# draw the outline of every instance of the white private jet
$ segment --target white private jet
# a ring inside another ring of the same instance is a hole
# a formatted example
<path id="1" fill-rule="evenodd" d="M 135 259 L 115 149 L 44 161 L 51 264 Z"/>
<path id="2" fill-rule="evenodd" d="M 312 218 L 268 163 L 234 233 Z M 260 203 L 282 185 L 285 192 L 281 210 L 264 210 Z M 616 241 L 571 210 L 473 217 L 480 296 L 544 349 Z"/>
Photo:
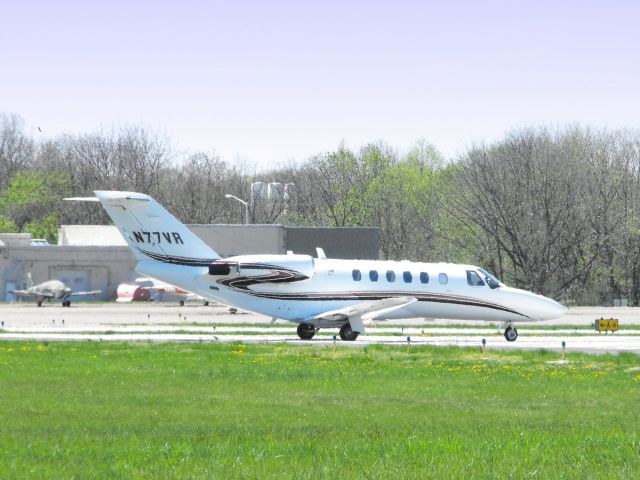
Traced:
<path id="1" fill-rule="evenodd" d="M 475 266 L 441 263 L 415 263 L 407 261 L 345 260 L 327 259 L 320 248 L 316 259 L 308 255 L 245 255 L 222 258 L 150 196 L 136 192 L 95 191 L 96 198 L 76 198 L 68 200 L 100 201 L 138 259 L 136 271 L 221 303 L 273 317 L 298 323 L 297 334 L 302 339 L 311 339 L 320 328 L 339 327 L 342 340 L 354 340 L 365 331 L 363 323 L 367 321 L 418 317 L 499 321 L 503 322 L 505 339 L 515 341 L 518 335 L 512 322 L 546 320 L 562 316 L 567 309 L 554 300 L 523 290 L 507 287 L 487 271 Z"/>

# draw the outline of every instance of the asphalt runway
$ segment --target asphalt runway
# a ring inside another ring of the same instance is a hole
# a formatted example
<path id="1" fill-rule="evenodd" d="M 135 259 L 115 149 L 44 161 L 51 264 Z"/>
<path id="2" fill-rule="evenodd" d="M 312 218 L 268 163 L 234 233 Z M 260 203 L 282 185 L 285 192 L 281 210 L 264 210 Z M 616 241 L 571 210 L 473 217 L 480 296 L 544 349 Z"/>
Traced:
<path id="1" fill-rule="evenodd" d="M 300 341 L 295 332 L 295 324 L 280 320 L 271 325 L 271 318 L 256 314 L 243 312 L 231 314 L 226 306 L 216 305 L 207 307 L 194 303 L 181 307 L 173 303 L 149 303 L 119 304 L 115 303 L 75 304 L 66 309 L 57 304 L 47 304 L 40 308 L 30 304 L 11 304 L 1 303 L 0 308 L 0 340 L 57 341 L 208 342 L 285 343 L 311 345 L 350 347 L 361 347 L 372 344 L 480 347 L 484 338 L 488 349 L 530 350 L 541 349 L 563 351 L 562 341 L 567 352 L 609 353 L 630 352 L 640 354 L 640 329 L 624 329 L 625 325 L 640 325 L 640 309 L 629 308 L 578 307 L 569 309 L 564 317 L 551 321 L 516 324 L 520 335 L 516 342 L 508 342 L 495 330 L 498 323 L 424 319 L 420 318 L 380 322 L 374 322 L 367 335 L 362 335 L 354 342 L 334 341 L 333 336 L 337 336 L 337 329 L 324 329 L 310 341 Z M 614 334 L 599 333 L 581 327 L 592 326 L 596 318 L 618 318 L 622 329 Z"/>

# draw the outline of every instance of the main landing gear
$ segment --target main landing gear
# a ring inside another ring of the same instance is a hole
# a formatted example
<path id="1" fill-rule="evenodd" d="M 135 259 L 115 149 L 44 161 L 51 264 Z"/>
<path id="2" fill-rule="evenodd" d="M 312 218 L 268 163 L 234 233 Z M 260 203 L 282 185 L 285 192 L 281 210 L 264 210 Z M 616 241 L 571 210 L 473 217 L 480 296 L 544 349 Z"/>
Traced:
<path id="1" fill-rule="evenodd" d="M 350 323 L 345 323 L 340 329 L 339 334 L 341 339 L 345 341 L 352 341 L 356 340 L 359 334 L 359 332 L 355 331 L 352 330 Z"/>
<path id="2" fill-rule="evenodd" d="M 69 300 L 64 300 L 62 303 L 62 307 L 70 307 L 71 303 L 71 301 Z"/>
<path id="3" fill-rule="evenodd" d="M 508 323 L 504 332 L 504 336 L 507 341 L 512 342 L 516 341 L 518 334 L 517 330 L 513 327 L 511 323 Z"/>
<path id="4" fill-rule="evenodd" d="M 309 323 L 299 323 L 297 327 L 297 334 L 301 340 L 309 340 L 314 337 L 318 330 L 315 326 Z M 359 332 L 352 330 L 350 323 L 345 323 L 340 329 L 339 333 L 340 337 L 343 341 L 353 341 L 357 339 Z"/>
<path id="5" fill-rule="evenodd" d="M 297 329 L 297 333 L 300 339 L 305 340 L 309 340 L 313 338 L 317 330 L 314 325 L 307 323 L 299 323 Z"/>

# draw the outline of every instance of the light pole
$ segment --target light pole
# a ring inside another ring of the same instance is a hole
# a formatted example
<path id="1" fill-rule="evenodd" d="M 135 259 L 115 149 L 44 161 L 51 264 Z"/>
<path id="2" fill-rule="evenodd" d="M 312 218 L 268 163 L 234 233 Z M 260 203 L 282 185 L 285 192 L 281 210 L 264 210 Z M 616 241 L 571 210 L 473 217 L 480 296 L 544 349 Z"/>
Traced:
<path id="1" fill-rule="evenodd" d="M 249 207 L 247 202 L 231 194 L 225 194 L 225 198 L 232 199 L 234 199 L 242 204 L 245 208 L 245 224 L 249 224 Z"/>

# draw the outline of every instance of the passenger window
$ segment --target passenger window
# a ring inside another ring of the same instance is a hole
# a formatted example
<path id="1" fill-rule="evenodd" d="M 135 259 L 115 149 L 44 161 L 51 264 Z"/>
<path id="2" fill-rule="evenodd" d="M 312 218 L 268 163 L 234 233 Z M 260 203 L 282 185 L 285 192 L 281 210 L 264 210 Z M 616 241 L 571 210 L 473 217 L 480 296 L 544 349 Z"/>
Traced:
<path id="1" fill-rule="evenodd" d="M 356 269 L 355 268 L 352 272 L 352 276 L 354 281 L 360 281 L 361 279 L 361 274 L 360 270 Z"/>
<path id="2" fill-rule="evenodd" d="M 449 284 L 448 283 L 448 275 L 445 273 L 440 273 L 438 276 L 439 283 L 443 285 Z"/>
<path id="3" fill-rule="evenodd" d="M 485 284 L 483 280 L 481 278 L 475 271 L 469 270 L 465 273 L 467 273 L 467 283 L 471 286 L 484 286 Z"/>
<path id="4" fill-rule="evenodd" d="M 420 275 L 420 282 L 424 284 L 427 284 L 429 281 L 429 277 L 428 273 L 424 272 L 421 272 Z"/>
<path id="5" fill-rule="evenodd" d="M 388 282 L 395 282 L 396 278 L 396 276 L 394 272 L 390 270 L 386 272 L 386 277 Z"/>
<path id="6" fill-rule="evenodd" d="M 405 283 L 412 283 L 412 276 L 411 272 L 407 271 L 403 272 L 403 278 Z"/>
<path id="7" fill-rule="evenodd" d="M 369 274 L 370 281 L 375 282 L 379 281 L 378 280 L 378 272 L 375 270 L 371 270 L 370 269 Z"/>

